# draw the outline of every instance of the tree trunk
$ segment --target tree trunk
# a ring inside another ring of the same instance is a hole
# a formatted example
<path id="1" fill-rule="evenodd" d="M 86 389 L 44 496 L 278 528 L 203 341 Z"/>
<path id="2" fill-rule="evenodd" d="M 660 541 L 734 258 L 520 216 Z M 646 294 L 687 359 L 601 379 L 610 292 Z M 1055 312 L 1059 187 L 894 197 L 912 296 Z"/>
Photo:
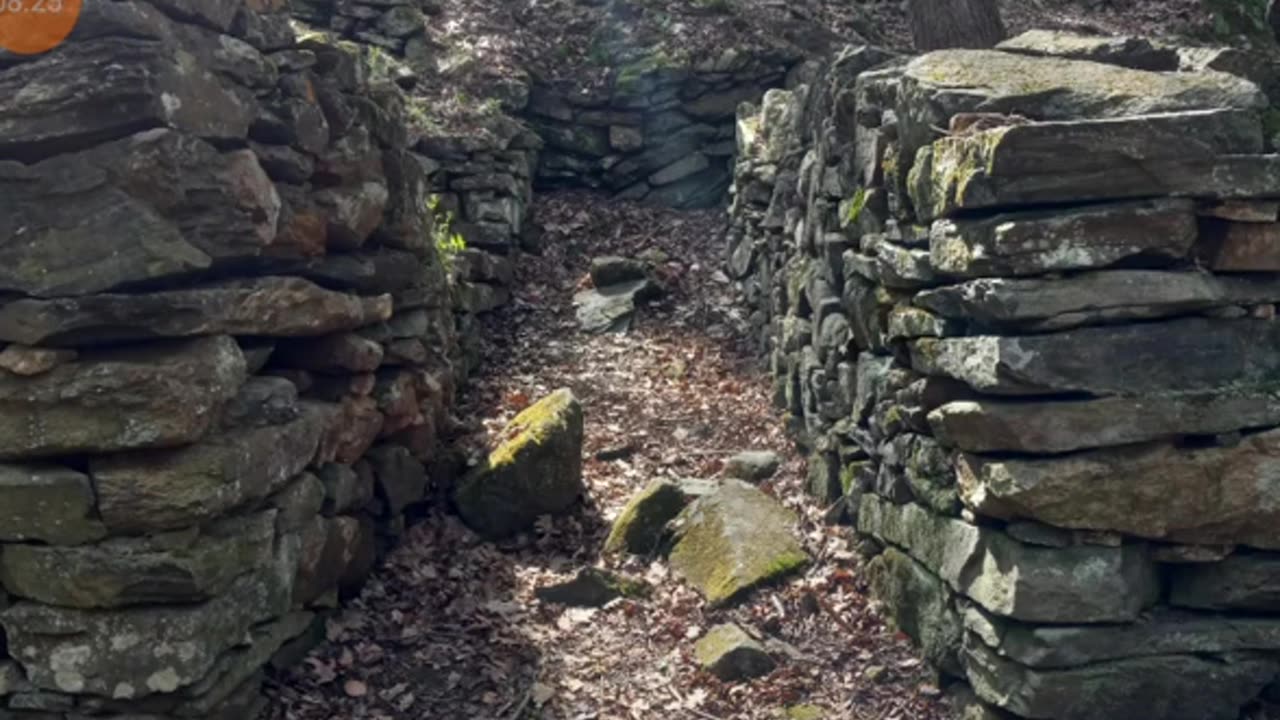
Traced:
<path id="1" fill-rule="evenodd" d="M 987 48 L 992 47 L 1006 38 L 1006 31 L 1000 15 L 997 0 L 906 0 L 914 42 L 917 50 L 922 52 L 948 48 Z"/>
<path id="2" fill-rule="evenodd" d="M 1271 0 L 1268 6 L 1267 15 L 1267 19 L 1270 27 L 1277 40 L 1280 41 L 1280 0 Z"/>

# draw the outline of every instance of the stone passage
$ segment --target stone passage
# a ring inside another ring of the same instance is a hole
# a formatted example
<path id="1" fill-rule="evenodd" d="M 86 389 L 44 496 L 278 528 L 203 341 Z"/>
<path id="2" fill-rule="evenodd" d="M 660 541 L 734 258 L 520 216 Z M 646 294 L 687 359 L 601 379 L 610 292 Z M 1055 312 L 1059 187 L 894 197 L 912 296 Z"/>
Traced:
<path id="1" fill-rule="evenodd" d="M 309 32 L 298 38 L 275 2 L 88 2 L 73 40 L 46 55 L 0 61 L 0 429 L 0 719 L 207 717 L 240 720 L 256 715 L 262 668 L 289 662 L 324 633 L 314 614 L 357 586 L 444 470 L 438 446 L 461 368 L 451 287 L 435 240 L 427 174 L 438 170 L 409 131 L 405 98 L 367 51 Z M 503 276 L 482 254 L 451 258 L 460 277 L 488 280 Z M 464 324 L 474 304 L 461 303 L 458 317 Z"/>
<path id="2" fill-rule="evenodd" d="M 844 506 L 865 539 L 871 583 L 899 627 L 915 638 L 973 718 L 1234 720 L 1248 703 L 1276 696 L 1280 660 L 1280 326 L 1275 317 L 1280 294 L 1280 165 L 1259 119 L 1267 100 L 1250 81 L 1193 66 L 1204 54 L 1167 49 L 1168 72 L 1137 70 L 1118 42 L 1100 63 L 1061 57 L 1090 47 L 1035 35 L 1014 41 L 1017 51 L 945 51 L 903 60 L 866 48 L 847 50 L 792 91 L 771 91 L 760 106 L 740 113 L 730 269 L 753 302 L 776 378 L 776 396 L 811 445 L 811 490 Z"/>

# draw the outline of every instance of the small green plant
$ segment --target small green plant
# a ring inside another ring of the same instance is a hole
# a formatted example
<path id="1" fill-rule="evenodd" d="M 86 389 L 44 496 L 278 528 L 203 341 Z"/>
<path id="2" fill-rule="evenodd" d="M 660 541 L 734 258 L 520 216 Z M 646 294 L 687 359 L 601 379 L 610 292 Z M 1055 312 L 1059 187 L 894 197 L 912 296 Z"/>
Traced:
<path id="1" fill-rule="evenodd" d="M 453 224 L 455 219 L 452 211 L 443 208 L 441 196 L 432 193 L 427 200 L 427 208 L 434 218 L 432 230 L 432 241 L 442 264 L 448 271 L 452 272 L 457 257 L 467 246 L 465 240 L 461 234 L 454 231 Z"/>
<path id="2" fill-rule="evenodd" d="M 866 206 L 868 199 L 868 194 L 865 188 L 859 187 L 847 202 L 844 218 L 844 226 L 849 226 L 855 224 L 858 220 Z"/>

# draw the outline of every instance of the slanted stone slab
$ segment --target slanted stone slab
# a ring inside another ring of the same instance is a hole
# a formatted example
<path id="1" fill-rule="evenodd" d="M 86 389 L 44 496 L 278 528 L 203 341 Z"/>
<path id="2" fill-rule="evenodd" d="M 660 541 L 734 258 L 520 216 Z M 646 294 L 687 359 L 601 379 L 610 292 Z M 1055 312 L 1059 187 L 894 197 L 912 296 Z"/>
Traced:
<path id="1" fill-rule="evenodd" d="M 1216 271 L 1229 272 L 1280 272 L 1280 223 L 1224 222 L 1207 223 L 1202 255 L 1208 267 Z"/>
<path id="2" fill-rule="evenodd" d="M 1119 36 L 1083 35 L 1065 31 L 1049 30 L 1031 30 L 999 43 L 995 49 L 1007 52 L 1033 56 L 1050 56 L 1103 63 L 1141 70 L 1172 72 L 1179 70 L 1181 61 L 1176 49 L 1155 44 L 1147 38 Z"/>
<path id="3" fill-rule="evenodd" d="M 485 463 L 461 480 L 454 493 L 454 500 L 465 522 L 483 535 L 496 538 L 506 537 L 531 527 L 540 515 L 562 515 L 576 503 L 585 490 L 582 479 L 582 449 L 584 433 L 584 421 L 582 407 L 569 389 L 560 389 L 521 412 L 501 431 L 499 444 L 489 455 Z"/>
<path id="4" fill-rule="evenodd" d="M 591 567 L 581 569 L 572 581 L 542 587 L 535 589 L 535 596 L 544 603 L 558 604 L 573 607 L 603 607 L 618 598 L 640 598 L 649 594 L 650 588 L 645 582 L 628 579 L 603 569 Z"/>
<path id="5" fill-rule="evenodd" d="M 644 555 L 657 551 L 666 533 L 667 524 L 677 516 L 687 503 L 685 494 L 679 484 L 666 480 L 655 480 L 628 502 L 614 522 L 604 547 L 606 553 L 625 552 Z"/>
<path id="6" fill-rule="evenodd" d="M 776 667 L 776 663 L 763 646 L 738 626 L 733 624 L 725 624 L 714 627 L 695 644 L 695 654 L 701 667 L 725 682 L 734 682 L 766 675 Z"/>
<path id="7" fill-rule="evenodd" d="M 1034 670 L 1000 657 L 998 653 L 970 635 L 965 648 L 967 676 L 979 697 L 1020 717 L 1047 720 L 1090 720 L 1133 717 L 1154 720 L 1236 720 L 1243 705 L 1255 698 L 1280 670 L 1280 661 L 1264 653 L 1250 652 L 1198 655 L 1164 655 L 1120 660 L 1060 670 Z"/>
<path id="8" fill-rule="evenodd" d="M 174 446 L 195 441 L 210 428 L 223 405 L 236 394 L 245 376 L 245 360 L 235 341 L 223 336 L 85 353 L 78 360 L 60 366 L 47 373 L 29 378 L 0 373 L 0 458 L 42 457 Z"/>
<path id="9" fill-rule="evenodd" d="M 1053 334 L 1018 337 L 986 336 L 919 340 L 911 345 L 912 366 L 919 372 L 961 380 L 980 392 L 1004 395 L 1025 395 L 1082 392 L 1097 395 L 1156 395 L 1173 391 L 1186 392 L 1214 390 L 1219 388 L 1258 386 L 1273 382 L 1280 370 L 1280 356 L 1273 350 L 1280 345 L 1280 323 L 1254 319 L 1227 320 L 1187 318 L 1158 323 L 1077 329 Z"/>
<path id="10" fill-rule="evenodd" d="M 1181 543 L 1210 545 L 1238 543 L 1266 549 L 1280 549 L 1280 503 L 1275 485 L 1275 467 L 1280 454 L 1280 429 L 1248 436 L 1232 448 L 1182 449 L 1166 442 L 1086 452 L 1048 459 L 998 460 L 963 454 L 956 470 L 962 501 L 980 515 L 1005 519 L 1033 519 L 1059 527 L 1120 532 L 1129 535 Z"/>
<path id="11" fill-rule="evenodd" d="M 933 127 L 947 128 L 952 117 L 964 112 L 1014 113 L 1036 120 L 1058 121 L 1091 118 L 1119 118 L 1158 113 L 1221 108 L 1259 109 L 1267 103 L 1258 87 L 1238 77 L 1215 72 L 1161 73 L 1057 57 L 1036 57 L 990 50 L 942 50 L 917 57 L 906 66 L 898 96 L 898 111 L 907 158 L 937 135 Z"/>
<path id="12" fill-rule="evenodd" d="M 1185 194 L 1207 198 L 1270 197 L 1280 195 L 1280 190 L 1270 184 L 1280 172 L 1280 157 L 1255 154 L 1263 152 L 1262 133 L 1257 114 L 1251 111 L 1208 110 L 1111 119 L 1021 124 L 943 138 L 920 150 L 909 175 L 908 189 L 915 207 L 925 221 L 948 216 L 958 211 Z"/>
<path id="13" fill-rule="evenodd" d="M 35 345 L 88 345 L 155 338 L 221 334 L 284 337 L 318 335 L 353 329 L 391 318 L 391 297 L 366 298 L 329 291 L 301 278 L 270 277 L 226 282 L 193 289 L 141 294 L 107 294 L 45 300 L 23 299 L 0 306 L 0 340 Z"/>
<path id="14" fill-rule="evenodd" d="M 714 492 L 695 501 L 675 520 L 675 541 L 670 560 L 673 570 L 693 586 L 713 605 L 723 605 L 738 599 L 758 586 L 779 580 L 807 564 L 810 560 L 794 535 L 796 520 L 795 515 L 754 486 L 738 481 L 728 481 Z"/>
<path id="15" fill-rule="evenodd" d="M 1127 658 L 1154 656 L 1229 652 L 1241 650 L 1280 650 L 1280 618 L 1234 617 L 1166 609 L 1156 610 L 1132 623 L 1121 625 L 1034 625 L 1005 620 L 969 606 L 963 613 L 965 627 L 1005 658 L 1032 668 L 1068 668 Z"/>
<path id="16" fill-rule="evenodd" d="M 1192 200 L 1165 199 L 1115 203 L 1061 210 L 1008 213 L 977 220 L 938 220 L 930 231 L 930 262 L 938 272 L 961 277 L 1035 275 L 1064 270 L 1105 267 L 1134 256 L 1142 256 L 1146 261 L 1170 263 L 1188 255 L 1199 234 Z"/>
<path id="17" fill-rule="evenodd" d="M 1134 619 L 1157 598 L 1159 586 L 1155 571 L 1141 547 L 1132 544 L 1119 547 L 1085 546 L 1050 548 L 1026 545 L 997 530 L 973 525 L 960 520 L 937 515 L 916 504 L 895 505 L 877 496 L 864 494 L 859 507 L 858 529 L 886 543 L 898 546 L 957 591 L 995 614 L 1031 622 L 1067 623 L 1076 622 L 1120 622 Z"/>
<path id="18" fill-rule="evenodd" d="M 127 533 L 180 529 L 218 516 L 253 501 L 260 500 L 281 489 L 313 460 L 331 415 L 314 404 L 305 404 L 300 410 L 299 417 L 288 424 L 230 431 L 213 435 L 192 446 L 169 450 L 124 453 L 92 458 L 89 468 L 97 490 L 99 508 L 104 522 L 112 532 Z"/>
<path id="19" fill-rule="evenodd" d="M 141 539 L 116 539 L 94 545 L 71 548 L 17 544 L 0 549 L 0 581 L 12 595 L 51 605 L 86 609 L 158 604 L 179 604 L 206 601 L 228 590 L 233 581 L 251 569 L 269 565 L 274 547 L 276 514 L 275 510 L 225 521 L 200 534 L 196 529 Z"/>
<path id="20" fill-rule="evenodd" d="M 987 327 L 1009 326 L 1039 332 L 1126 320 L 1142 320 L 1182 314 L 1230 305 L 1248 305 L 1280 301 L 1280 276 L 1216 275 L 1199 272 L 1178 272 L 1147 270 L 1113 270 L 1078 274 L 1064 278 L 984 278 L 922 292 L 913 299 L 914 303 L 946 318 L 965 319 Z"/>
<path id="21" fill-rule="evenodd" d="M 888 548 L 867 565 L 867 576 L 876 599 L 885 605 L 897 628 L 915 640 L 931 665 L 955 676 L 964 675 L 959 656 L 964 631 L 960 616 L 952 601 L 952 592 L 944 582 L 922 565 L 907 555 L 893 548 Z"/>
<path id="22" fill-rule="evenodd" d="M 1174 566 L 1171 572 L 1169 601 L 1172 605 L 1209 610 L 1251 611 L 1273 613 L 1280 605 L 1280 555 L 1267 553 L 1238 553 L 1216 563 Z"/>
<path id="23" fill-rule="evenodd" d="M 653 298 L 658 290 L 648 278 L 624 282 L 578 293 L 574 299 L 577 320 L 585 331 L 595 333 L 618 332 L 629 329 L 638 303 Z"/>
<path id="24" fill-rule="evenodd" d="M 50 465 L 20 465 L 0 464 L 0 542 L 42 542 L 54 545 L 74 545 L 99 540 L 107 534 L 106 528 L 97 516 L 94 489 L 88 476 L 65 467 Z"/>
<path id="25" fill-rule="evenodd" d="M 1280 390 L 1235 388 L 1209 392 L 1045 402 L 987 399 L 958 401 L 942 405 L 927 417 L 936 437 L 945 445 L 974 453 L 1015 452 L 1019 453 L 1050 454 L 1138 443 L 1187 435 L 1212 435 L 1280 424 Z"/>
<path id="26" fill-rule="evenodd" d="M 0 614 L 12 651 L 27 673 L 30 684 L 41 690 L 90 695 L 125 700 L 172 693 L 204 679 L 224 652 L 242 643 L 247 631 L 256 624 L 287 613 L 297 552 L 289 552 L 281 543 L 270 567 L 239 577 L 226 593 L 205 603 L 181 606 L 159 606 L 107 611 L 59 608 L 28 602 L 19 603 Z"/>

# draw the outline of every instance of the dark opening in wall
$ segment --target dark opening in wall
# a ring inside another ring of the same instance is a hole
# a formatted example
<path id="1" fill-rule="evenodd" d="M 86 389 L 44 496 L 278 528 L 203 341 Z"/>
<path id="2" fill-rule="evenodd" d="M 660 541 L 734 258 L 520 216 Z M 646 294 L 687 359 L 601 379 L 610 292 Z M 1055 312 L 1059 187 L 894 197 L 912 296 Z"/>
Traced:
<path id="1" fill-rule="evenodd" d="M 758 102 L 768 89 L 783 86 L 798 58 L 775 53 L 752 55 L 729 49 L 715 58 L 691 64 L 675 62 L 659 53 L 613 67 L 599 86 L 585 89 L 567 83 L 534 82 L 523 116 L 545 142 L 535 178 L 535 189 L 570 187 L 602 188 L 623 198 L 680 208 L 712 207 L 725 201 L 732 179 L 733 159 L 736 153 L 735 120 L 739 103 Z"/>

